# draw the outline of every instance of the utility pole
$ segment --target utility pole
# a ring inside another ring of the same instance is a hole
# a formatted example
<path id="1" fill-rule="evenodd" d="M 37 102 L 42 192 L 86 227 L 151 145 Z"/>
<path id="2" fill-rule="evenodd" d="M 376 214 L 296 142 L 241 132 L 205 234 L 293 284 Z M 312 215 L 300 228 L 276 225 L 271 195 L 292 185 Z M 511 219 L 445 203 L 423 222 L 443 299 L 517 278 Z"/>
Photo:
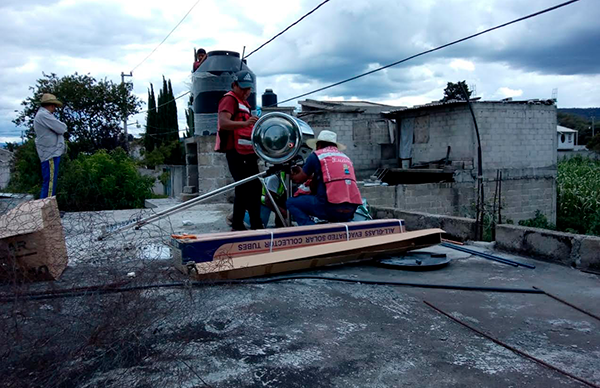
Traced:
<path id="1" fill-rule="evenodd" d="M 124 106 L 123 111 L 123 124 L 125 139 L 125 146 L 126 150 L 125 150 L 128 154 L 129 150 L 128 134 L 127 125 L 127 120 L 128 118 L 126 114 L 126 109 Z M 123 86 L 125 82 L 125 77 L 132 77 L 132 73 L 130 70 L 129 74 L 125 74 L 124 72 L 121 73 L 122 83 Z"/>
<path id="2" fill-rule="evenodd" d="M 594 137 L 595 133 L 595 116 L 593 116 L 591 117 L 592 121 L 592 138 Z"/>

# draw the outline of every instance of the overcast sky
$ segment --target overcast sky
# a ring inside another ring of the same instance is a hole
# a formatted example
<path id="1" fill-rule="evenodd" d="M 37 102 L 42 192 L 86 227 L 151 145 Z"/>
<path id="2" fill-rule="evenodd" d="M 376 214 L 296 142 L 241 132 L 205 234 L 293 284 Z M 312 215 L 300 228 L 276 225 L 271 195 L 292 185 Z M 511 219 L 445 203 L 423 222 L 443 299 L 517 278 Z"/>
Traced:
<path id="1" fill-rule="evenodd" d="M 576 3 L 386 70 L 308 97 L 315 99 L 358 99 L 405 106 L 425 103 L 442 98 L 446 82 L 464 80 L 476 89 L 476 95 L 489 101 L 510 97 L 517 99 L 551 98 L 553 89 L 558 89 L 558 107 L 600 107 L 600 49 L 599 0 L 581 0 Z M 248 65 L 257 74 L 259 95 L 267 88 L 273 88 L 280 101 L 324 86 L 557 4 L 564 0 L 368 0 L 331 0 L 299 24 L 249 58 Z M 0 91 L 0 142 L 19 140 L 21 130 L 12 124 L 21 101 L 31 94 L 29 88 L 45 72 L 63 76 L 77 72 L 120 82 L 120 72 L 128 72 L 144 59 L 180 20 L 197 0 L 0 0 Z M 165 43 L 133 73 L 134 92 L 146 103 L 148 83 L 160 86 L 162 75 L 172 80 L 175 96 L 189 90 L 193 47 L 215 50 L 251 51 L 319 4 L 322 0 L 202 0 Z M 187 101 L 185 97 L 178 101 L 180 128 L 186 128 L 184 111 Z M 139 114 L 128 121 L 139 121 L 141 128 L 129 128 L 132 133 L 142 133 L 146 116 Z"/>

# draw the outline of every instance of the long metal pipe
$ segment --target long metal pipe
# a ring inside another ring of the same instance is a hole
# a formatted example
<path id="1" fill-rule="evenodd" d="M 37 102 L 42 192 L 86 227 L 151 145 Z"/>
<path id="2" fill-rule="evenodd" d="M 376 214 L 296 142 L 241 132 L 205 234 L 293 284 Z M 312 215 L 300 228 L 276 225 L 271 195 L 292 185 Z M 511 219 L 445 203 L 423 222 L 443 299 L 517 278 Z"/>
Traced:
<path id="1" fill-rule="evenodd" d="M 136 230 L 145 225 L 164 217 L 187 209 L 194 206 L 203 201 L 217 195 L 231 190 L 238 186 L 267 175 L 267 170 L 260 173 L 230 184 L 180 204 L 164 210 L 146 218 L 131 224 L 126 225 L 104 234 L 97 238 L 101 241 L 107 237 L 119 232 L 135 227 Z"/>
<path id="2" fill-rule="evenodd" d="M 485 253 L 473 250 L 452 244 L 442 242 L 441 245 L 445 247 L 450 248 L 467 253 L 479 256 L 487 259 L 516 267 L 521 266 L 532 269 L 536 268 L 535 266 L 519 262 Z"/>

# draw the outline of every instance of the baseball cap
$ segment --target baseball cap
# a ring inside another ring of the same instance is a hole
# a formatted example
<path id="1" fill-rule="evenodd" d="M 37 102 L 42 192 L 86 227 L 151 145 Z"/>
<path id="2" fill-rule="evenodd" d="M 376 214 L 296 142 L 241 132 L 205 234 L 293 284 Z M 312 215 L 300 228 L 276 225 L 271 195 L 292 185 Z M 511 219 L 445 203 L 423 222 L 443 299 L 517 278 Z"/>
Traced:
<path id="1" fill-rule="evenodd" d="M 237 72 L 235 76 L 235 80 L 241 88 L 250 88 L 254 86 L 254 76 L 253 74 L 246 70 L 242 70 L 238 72 Z"/>

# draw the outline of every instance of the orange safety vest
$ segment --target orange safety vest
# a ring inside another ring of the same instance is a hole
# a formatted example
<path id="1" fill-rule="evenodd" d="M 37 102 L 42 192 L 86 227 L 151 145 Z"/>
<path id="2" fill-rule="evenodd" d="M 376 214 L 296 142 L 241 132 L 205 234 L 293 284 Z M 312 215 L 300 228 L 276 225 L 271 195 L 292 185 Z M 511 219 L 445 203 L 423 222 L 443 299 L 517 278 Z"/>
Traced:
<path id="1" fill-rule="evenodd" d="M 239 153 L 245 155 L 254 153 L 251 140 L 252 126 L 236 129 L 232 131 L 221 131 L 220 127 L 218 127 L 216 142 L 215 147 L 215 151 L 220 152 L 225 152 L 234 149 Z M 226 93 L 223 98 L 230 96 L 234 98 L 238 105 L 236 111 L 231 118 L 234 121 L 247 121 L 251 116 L 250 105 L 245 101 L 241 100 L 232 90 L 231 92 Z"/>
<path id="2" fill-rule="evenodd" d="M 338 150 L 337 147 L 330 146 L 315 151 L 321 165 L 323 181 L 326 187 L 327 201 L 333 204 L 349 203 L 358 205 L 362 204 L 362 199 L 357 184 L 353 166 L 351 161 L 348 156 Z"/>

